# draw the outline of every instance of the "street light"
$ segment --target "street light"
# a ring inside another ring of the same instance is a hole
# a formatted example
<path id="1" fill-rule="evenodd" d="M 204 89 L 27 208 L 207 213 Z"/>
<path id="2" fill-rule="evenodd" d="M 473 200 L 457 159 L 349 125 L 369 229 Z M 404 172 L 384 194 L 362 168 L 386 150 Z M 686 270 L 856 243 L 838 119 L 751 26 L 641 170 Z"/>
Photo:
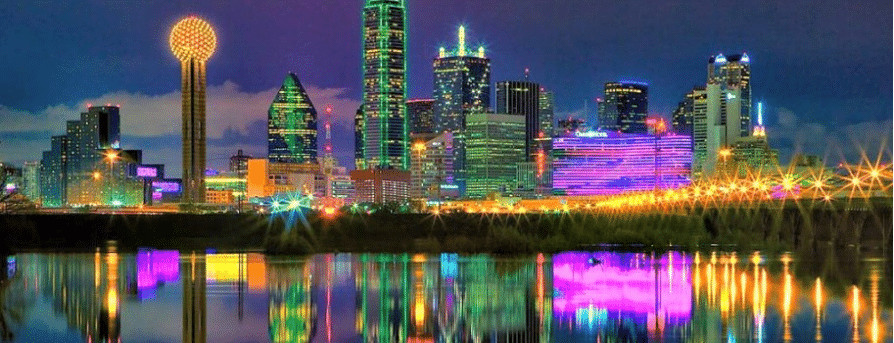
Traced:
<path id="1" fill-rule="evenodd" d="M 117 202 L 120 203 L 120 201 L 115 195 L 115 183 L 114 185 L 116 179 L 113 173 L 113 169 L 115 160 L 119 158 L 119 153 L 114 150 L 107 150 L 105 154 L 105 159 L 107 159 L 109 163 L 109 203 L 113 203 Z"/>

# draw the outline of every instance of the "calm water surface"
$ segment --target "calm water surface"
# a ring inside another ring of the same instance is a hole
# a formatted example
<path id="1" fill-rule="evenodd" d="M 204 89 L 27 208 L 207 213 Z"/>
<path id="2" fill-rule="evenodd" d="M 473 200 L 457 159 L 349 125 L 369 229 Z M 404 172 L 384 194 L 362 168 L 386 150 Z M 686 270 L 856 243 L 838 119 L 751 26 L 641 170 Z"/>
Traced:
<path id="1" fill-rule="evenodd" d="M 485 255 L 331 254 L 295 257 L 142 249 L 136 253 L 116 253 L 112 246 L 90 254 L 35 253 L 6 256 L 0 284 L 0 336 L 14 342 L 556 342 L 737 342 L 815 342 L 891 342 L 891 258 L 836 251 L 776 255 L 716 253 L 665 253 L 577 252 L 511 257 Z"/>

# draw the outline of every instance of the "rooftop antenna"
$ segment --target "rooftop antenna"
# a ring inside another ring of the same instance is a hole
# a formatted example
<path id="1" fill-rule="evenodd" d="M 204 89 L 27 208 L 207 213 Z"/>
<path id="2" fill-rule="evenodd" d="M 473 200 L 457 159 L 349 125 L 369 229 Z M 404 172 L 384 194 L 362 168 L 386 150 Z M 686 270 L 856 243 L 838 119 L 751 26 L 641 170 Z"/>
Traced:
<path id="1" fill-rule="evenodd" d="M 524 75 L 525 81 L 528 81 L 529 79 L 529 68 L 526 67 L 524 70 Z"/>

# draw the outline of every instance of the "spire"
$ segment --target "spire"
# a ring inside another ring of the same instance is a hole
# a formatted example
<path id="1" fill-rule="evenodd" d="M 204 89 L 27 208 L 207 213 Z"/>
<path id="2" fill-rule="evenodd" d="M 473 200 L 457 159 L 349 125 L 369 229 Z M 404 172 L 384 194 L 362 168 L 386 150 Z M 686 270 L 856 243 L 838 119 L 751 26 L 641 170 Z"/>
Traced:
<path id="1" fill-rule="evenodd" d="M 524 75 L 525 81 L 528 81 L 529 79 L 529 68 L 526 67 L 524 70 Z"/>
<path id="2" fill-rule="evenodd" d="M 479 46 L 478 49 L 478 58 L 485 58 L 485 48 L 483 46 Z"/>
<path id="3" fill-rule="evenodd" d="M 460 56 L 465 56 L 466 54 L 465 34 L 465 30 L 463 25 L 461 25 L 458 30 L 458 40 L 457 55 Z"/>
<path id="4" fill-rule="evenodd" d="M 763 126 L 762 113 L 763 113 L 762 108 L 762 102 L 758 102 L 758 124 L 759 126 Z"/>

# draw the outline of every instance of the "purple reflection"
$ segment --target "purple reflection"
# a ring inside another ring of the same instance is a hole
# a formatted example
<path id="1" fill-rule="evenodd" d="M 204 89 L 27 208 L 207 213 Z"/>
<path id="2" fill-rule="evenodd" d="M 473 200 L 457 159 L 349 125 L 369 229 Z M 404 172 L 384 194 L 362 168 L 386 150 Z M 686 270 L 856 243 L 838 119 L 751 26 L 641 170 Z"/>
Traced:
<path id="1" fill-rule="evenodd" d="M 605 312 L 632 315 L 636 316 L 657 314 L 671 318 L 688 320 L 691 315 L 692 285 L 689 273 L 690 265 L 690 256 L 675 252 L 662 255 L 657 262 L 648 254 L 631 253 L 595 252 L 591 253 L 564 253 L 553 256 L 553 279 L 555 289 L 554 310 L 557 315 L 569 318 L 579 317 L 583 313 Z"/>
<path id="2" fill-rule="evenodd" d="M 175 250 L 153 250 L 149 249 L 145 250 L 140 249 L 137 253 L 136 257 L 137 271 L 137 286 L 140 299 L 149 299 L 154 298 L 154 292 L 156 287 L 160 284 L 177 281 L 179 278 L 179 252 Z"/>

